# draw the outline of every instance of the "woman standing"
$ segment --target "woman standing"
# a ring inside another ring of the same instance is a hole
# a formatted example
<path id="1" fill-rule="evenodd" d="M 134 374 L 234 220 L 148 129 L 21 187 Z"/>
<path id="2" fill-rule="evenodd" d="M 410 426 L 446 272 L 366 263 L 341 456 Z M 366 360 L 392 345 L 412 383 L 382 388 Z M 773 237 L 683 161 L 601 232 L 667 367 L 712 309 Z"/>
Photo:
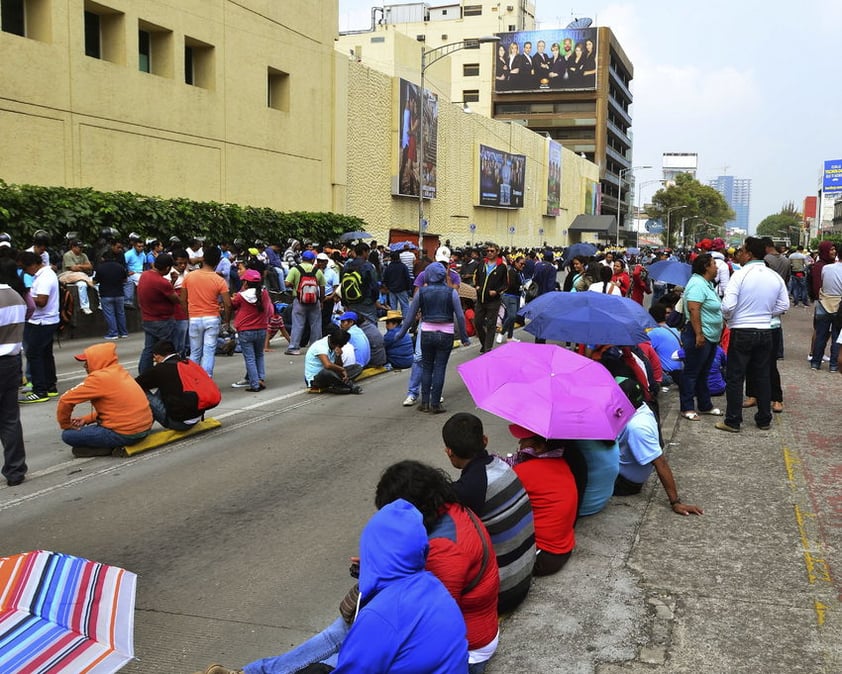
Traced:
<path id="1" fill-rule="evenodd" d="M 697 401 L 699 413 L 721 416 L 722 412 L 713 406 L 708 385 L 708 374 L 721 336 L 723 325 L 720 299 L 712 283 L 718 271 L 715 262 L 709 252 L 695 258 L 692 267 L 693 273 L 684 291 L 684 312 L 686 320 L 681 339 L 685 354 L 684 369 L 679 381 L 681 414 L 692 420 L 699 419 L 694 412 Z"/>
<path id="2" fill-rule="evenodd" d="M 631 280 L 625 268 L 624 262 L 621 260 L 615 260 L 613 263 L 613 273 L 611 281 L 615 284 L 619 286 L 623 296 L 628 296 L 631 285 Z"/>
<path id="3" fill-rule="evenodd" d="M 246 367 L 246 378 L 233 386 L 251 392 L 258 392 L 265 389 L 265 372 L 264 349 L 268 325 L 274 310 L 267 291 L 263 287 L 260 272 L 248 268 L 241 277 L 243 283 L 240 291 L 232 297 L 232 306 L 236 313 L 234 322 Z"/>
<path id="4" fill-rule="evenodd" d="M 422 286 L 415 295 L 395 339 L 400 339 L 408 330 L 420 309 L 421 316 L 420 320 L 422 367 L 419 411 L 438 414 L 446 411 L 440 404 L 447 364 L 452 349 L 457 327 L 463 345 L 468 346 L 470 342 L 466 329 L 464 316 L 457 291 L 445 284 L 446 270 L 441 263 L 436 262 L 431 264 L 424 270 L 426 285 Z"/>

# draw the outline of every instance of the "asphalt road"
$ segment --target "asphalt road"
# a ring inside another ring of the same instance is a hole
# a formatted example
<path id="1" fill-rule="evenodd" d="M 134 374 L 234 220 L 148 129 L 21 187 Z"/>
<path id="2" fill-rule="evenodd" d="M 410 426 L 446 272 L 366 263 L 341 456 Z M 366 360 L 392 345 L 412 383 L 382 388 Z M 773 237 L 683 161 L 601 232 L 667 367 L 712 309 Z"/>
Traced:
<path id="1" fill-rule="evenodd" d="M 216 660 L 234 667 L 281 651 L 307 637 L 335 618 L 338 603 L 350 585 L 346 558 L 355 553 L 359 530 L 373 509 L 373 490 L 382 469 L 397 459 L 416 458 L 447 468 L 439 430 L 445 418 L 402 407 L 408 373 L 386 373 L 363 382 L 363 396 L 309 395 L 302 390 L 302 359 L 269 353 L 267 390 L 257 395 L 227 388 L 242 374 L 241 357 L 218 358 L 216 376 L 225 396 L 215 415 L 224 426 L 208 434 L 127 459 L 73 459 L 58 437 L 52 402 L 22 408 L 31 474 L 20 488 L 0 487 L 0 554 L 43 548 L 76 554 L 125 567 L 137 573 L 136 659 L 125 672 L 193 672 Z M 558 576 L 537 580 L 524 606 L 502 620 L 500 649 L 488 669 L 489 674 L 516 672 L 842 672 L 840 474 L 836 429 L 842 377 L 810 372 L 806 362 L 812 312 L 799 307 L 784 318 L 787 358 L 781 362 L 786 408 L 766 433 L 753 428 L 750 415 L 738 437 L 713 430 L 714 417 L 692 423 L 678 418 L 676 391 L 662 397 L 664 434 L 669 439 L 668 454 L 683 499 L 705 508 L 704 517 L 682 518 L 672 513 L 654 478 L 640 496 L 613 500 L 604 512 L 579 522 L 574 558 Z M 444 393 L 449 411 L 475 410 L 453 366 L 478 354 L 476 345 L 453 352 Z M 69 342 L 58 352 L 61 391 L 82 377 L 71 355 L 87 344 Z M 507 452 L 513 443 L 501 421 L 481 412 L 492 451 Z M 141 344 L 139 336 L 118 343 L 119 355 L 133 367 Z"/>

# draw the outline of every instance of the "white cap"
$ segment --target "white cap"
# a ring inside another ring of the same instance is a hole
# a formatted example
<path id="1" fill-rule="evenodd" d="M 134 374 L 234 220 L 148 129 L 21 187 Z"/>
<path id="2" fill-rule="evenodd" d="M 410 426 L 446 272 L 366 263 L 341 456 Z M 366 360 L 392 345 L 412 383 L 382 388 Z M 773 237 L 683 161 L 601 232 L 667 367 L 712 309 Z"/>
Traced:
<path id="1" fill-rule="evenodd" d="M 437 250 L 435 254 L 435 261 L 440 262 L 449 263 L 451 258 L 451 252 L 449 248 L 445 246 L 440 246 Z"/>
<path id="2" fill-rule="evenodd" d="M 321 260 L 330 261 L 330 258 L 326 253 L 322 252 L 323 253 L 319 253 L 316 257 L 317 260 Z"/>

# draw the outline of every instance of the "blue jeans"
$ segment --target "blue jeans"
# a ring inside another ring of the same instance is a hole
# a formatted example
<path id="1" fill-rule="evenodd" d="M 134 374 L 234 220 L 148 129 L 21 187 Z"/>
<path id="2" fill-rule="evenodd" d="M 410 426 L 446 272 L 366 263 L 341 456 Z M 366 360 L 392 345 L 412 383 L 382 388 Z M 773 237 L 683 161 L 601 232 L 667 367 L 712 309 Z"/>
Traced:
<path id="1" fill-rule="evenodd" d="M 420 396 L 420 392 L 422 372 L 421 337 L 420 330 L 416 335 L 415 344 L 415 348 L 413 364 L 411 369 L 408 387 L 408 395 L 417 398 Z"/>
<path id="2" fill-rule="evenodd" d="M 712 409 L 713 405 L 708 385 L 708 374 L 716 352 L 716 344 L 706 340 L 701 347 L 696 347 L 694 330 L 688 324 L 681 333 L 681 340 L 685 353 L 684 368 L 678 379 L 680 395 L 680 407 L 682 412 L 693 411 L 697 400 L 699 411 L 708 411 Z"/>
<path id="3" fill-rule="evenodd" d="M 808 306 L 807 281 L 806 274 L 800 277 L 793 274 L 790 280 L 794 306 L 797 306 L 801 302 L 804 306 Z"/>
<path id="4" fill-rule="evenodd" d="M 136 306 L 135 297 L 135 292 L 141 273 L 135 273 L 135 274 L 127 278 L 123 285 L 124 295 L 123 299 L 125 306 Z"/>
<path id="5" fill-rule="evenodd" d="M 770 369 L 769 360 L 775 357 L 772 351 L 773 346 L 772 331 L 768 329 L 733 328 L 731 332 L 726 367 L 726 392 L 727 402 L 725 423 L 734 428 L 739 428 L 742 422 L 742 409 L 744 385 L 747 375 L 752 377 L 754 392 L 757 402 L 757 411 L 754 418 L 757 425 L 762 426 L 770 424 L 772 419 L 771 402 Z"/>
<path id="6" fill-rule="evenodd" d="M 63 442 L 74 447 L 93 447 L 112 448 L 120 447 L 137 442 L 147 435 L 149 431 L 128 436 L 120 434 L 98 424 L 89 424 L 77 429 L 69 429 L 62 431 L 61 437 Z"/>
<path id="7" fill-rule="evenodd" d="M 447 365 L 453 346 L 454 334 L 436 331 L 421 331 L 422 370 L 421 381 L 421 405 L 430 405 L 434 408 L 439 407 Z"/>
<path id="8" fill-rule="evenodd" d="M 24 476 L 27 471 L 24 440 L 20 418 L 20 408 L 17 401 L 18 387 L 21 381 L 22 369 L 22 361 L 21 354 L 0 357 L 0 442 L 3 448 L 2 476 L 8 480 L 13 481 Z"/>
<path id="9" fill-rule="evenodd" d="M 56 389 L 57 377 L 53 349 L 53 343 L 58 324 L 39 325 L 24 323 L 24 342 L 26 350 L 26 355 L 31 374 L 32 391 L 41 397 L 45 397 L 49 391 Z"/>
<path id="10" fill-rule="evenodd" d="M 177 353 L 181 356 L 186 357 L 190 356 L 189 332 L 189 321 L 186 319 L 175 319 L 175 327 L 173 335 L 173 344 Z"/>
<path id="11" fill-rule="evenodd" d="M 506 311 L 506 316 L 502 325 L 502 331 L 510 339 L 513 335 L 514 326 L 520 303 L 520 295 L 503 294 L 502 301 Z"/>
<path id="12" fill-rule="evenodd" d="M 267 330 L 246 330 L 238 332 L 239 341 L 246 368 L 246 376 L 252 389 L 257 389 L 261 381 L 265 380 L 264 346 Z"/>
<path id="13" fill-rule="evenodd" d="M 292 674 L 314 663 L 327 661 L 337 655 L 350 627 L 340 616 L 327 628 L 285 654 L 256 661 L 245 666 L 244 670 L 245 674 Z"/>
<path id="14" fill-rule="evenodd" d="M 409 302 L 408 291 L 403 291 L 396 293 L 389 291 L 388 294 L 388 304 L 393 309 L 400 309 L 403 316 L 406 316 L 408 312 Z"/>
<path id="15" fill-rule="evenodd" d="M 143 321 L 142 325 L 145 338 L 144 347 L 141 353 L 138 366 L 138 371 L 140 375 L 153 367 L 152 351 L 154 346 L 158 341 L 165 340 L 172 341 L 174 332 L 175 322 L 173 319 L 159 321 Z"/>
<path id="16" fill-rule="evenodd" d="M 814 347 L 811 356 L 811 367 L 815 369 L 820 369 L 824 352 L 828 339 L 831 338 L 830 357 L 830 362 L 829 364 L 831 371 L 835 371 L 837 367 L 840 345 L 836 343 L 839 333 L 838 329 L 833 328 L 833 323 L 834 315 L 827 312 L 818 300 L 815 304 L 814 322 L 815 334 Z"/>
<path id="17" fill-rule="evenodd" d="M 189 424 L 170 418 L 159 392 L 154 393 L 146 392 L 147 399 L 150 405 L 154 420 L 165 428 L 177 431 L 184 431 L 193 428 L 195 424 Z"/>
<path id="18" fill-rule="evenodd" d="M 125 314 L 123 297 L 100 297 L 100 304 L 108 330 L 106 337 L 128 336 Z"/>
<path id="19" fill-rule="evenodd" d="M 321 308 L 319 304 L 305 305 L 300 303 L 297 298 L 293 301 L 292 320 L 292 329 L 290 335 L 290 341 L 289 350 L 295 350 L 307 345 L 301 343 L 305 323 L 309 324 L 310 330 L 309 342 L 313 343 L 322 337 L 322 321 Z"/>
<path id="20" fill-rule="evenodd" d="M 206 316 L 191 318 L 189 320 L 190 359 L 200 364 L 207 374 L 212 377 L 215 360 L 215 355 L 220 328 L 220 316 Z"/>
<path id="21" fill-rule="evenodd" d="M 88 283 L 84 281 L 78 281 L 73 284 L 77 287 L 79 302 L 80 309 L 90 309 L 90 304 L 88 292 Z"/>

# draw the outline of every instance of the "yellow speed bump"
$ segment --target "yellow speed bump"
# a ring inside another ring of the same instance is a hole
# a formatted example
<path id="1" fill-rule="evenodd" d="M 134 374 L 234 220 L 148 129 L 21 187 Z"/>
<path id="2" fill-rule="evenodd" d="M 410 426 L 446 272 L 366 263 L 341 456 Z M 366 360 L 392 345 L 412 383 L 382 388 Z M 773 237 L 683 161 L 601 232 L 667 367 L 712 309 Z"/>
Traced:
<path id="1" fill-rule="evenodd" d="M 186 431 L 178 431 L 165 429 L 152 433 L 138 443 L 115 450 L 114 456 L 123 457 L 127 457 L 195 435 L 221 427 L 221 422 L 213 418 L 208 418 L 195 424 L 194 427 Z"/>

